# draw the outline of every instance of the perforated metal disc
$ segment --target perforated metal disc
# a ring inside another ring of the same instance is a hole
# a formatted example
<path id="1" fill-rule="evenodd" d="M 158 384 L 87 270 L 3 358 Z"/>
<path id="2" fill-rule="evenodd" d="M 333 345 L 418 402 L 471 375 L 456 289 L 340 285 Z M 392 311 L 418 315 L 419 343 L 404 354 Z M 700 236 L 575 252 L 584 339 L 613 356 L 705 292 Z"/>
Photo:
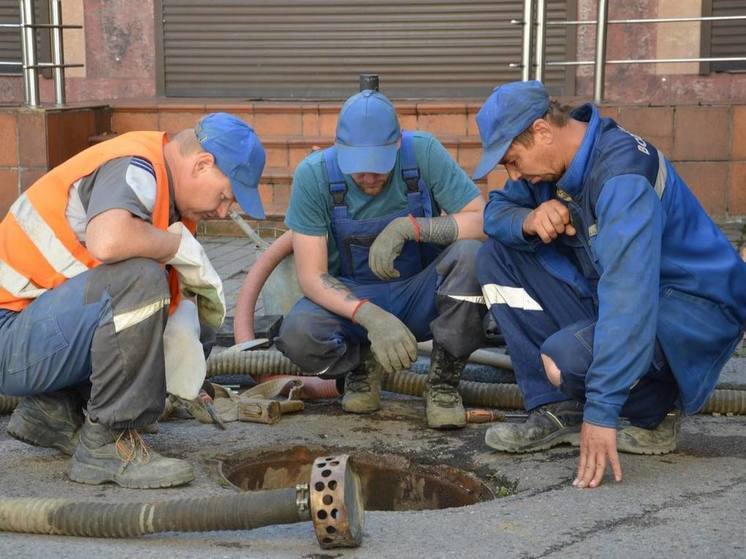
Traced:
<path id="1" fill-rule="evenodd" d="M 364 520 L 364 512 L 360 480 L 354 470 L 351 458 L 346 454 L 336 456 L 323 456 L 315 460 L 312 467 L 310 483 L 310 499 L 311 517 L 320 546 L 325 549 L 339 547 L 357 547 L 361 544 Z"/>

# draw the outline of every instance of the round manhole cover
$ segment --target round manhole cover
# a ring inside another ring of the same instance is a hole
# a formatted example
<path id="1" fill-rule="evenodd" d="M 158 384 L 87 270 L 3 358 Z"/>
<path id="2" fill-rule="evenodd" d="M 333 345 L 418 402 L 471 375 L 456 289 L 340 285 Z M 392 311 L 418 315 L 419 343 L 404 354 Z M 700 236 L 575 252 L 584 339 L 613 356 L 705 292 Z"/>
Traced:
<path id="1" fill-rule="evenodd" d="M 417 463 L 405 456 L 393 454 L 381 454 L 345 449 L 299 446 L 276 448 L 238 453 L 224 460 L 221 465 L 221 472 L 225 479 L 240 489 L 250 491 L 293 487 L 301 483 L 308 483 L 313 460 L 323 455 L 346 453 L 351 454 L 353 466 L 361 481 L 365 510 L 394 511 L 428 510 L 465 506 L 495 498 L 491 489 L 470 472 L 443 465 L 429 465 Z"/>

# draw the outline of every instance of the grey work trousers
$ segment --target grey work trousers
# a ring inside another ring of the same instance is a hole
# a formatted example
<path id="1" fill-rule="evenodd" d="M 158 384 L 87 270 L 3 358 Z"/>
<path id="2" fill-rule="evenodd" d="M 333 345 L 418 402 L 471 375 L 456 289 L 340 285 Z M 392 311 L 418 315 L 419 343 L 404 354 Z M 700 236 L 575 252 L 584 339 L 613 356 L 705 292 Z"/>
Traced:
<path id="1" fill-rule="evenodd" d="M 143 258 L 136 258 L 113 264 L 104 264 L 85 272 L 46 292 L 20 312 L 0 311 L 0 393 L 24 396 L 40 394 L 73 387 L 91 388 L 87 407 L 90 418 L 114 429 L 140 428 L 157 420 L 163 410 L 166 396 L 163 333 L 168 315 L 169 290 L 165 270 L 158 262 Z"/>

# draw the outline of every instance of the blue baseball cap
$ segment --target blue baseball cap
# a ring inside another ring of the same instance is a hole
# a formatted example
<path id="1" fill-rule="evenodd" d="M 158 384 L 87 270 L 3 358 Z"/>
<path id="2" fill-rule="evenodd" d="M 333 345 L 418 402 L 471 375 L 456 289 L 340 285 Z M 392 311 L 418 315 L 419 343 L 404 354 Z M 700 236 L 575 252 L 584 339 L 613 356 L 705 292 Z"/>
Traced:
<path id="1" fill-rule="evenodd" d="M 483 147 L 483 154 L 471 177 L 476 180 L 483 178 L 500 162 L 515 138 L 531 126 L 534 121 L 544 116 L 549 109 L 549 95 L 540 81 L 521 81 L 508 83 L 494 89 L 477 114 L 476 119 Z"/>
<path id="2" fill-rule="evenodd" d="M 392 170 L 395 164 L 401 132 L 395 108 L 383 94 L 372 90 L 364 90 L 346 100 L 341 110 L 337 125 L 335 142 L 339 167 L 344 174 L 361 173 L 387 173 Z"/>
<path id="3" fill-rule="evenodd" d="M 260 140 L 251 127 L 236 116 L 226 113 L 211 113 L 200 119 L 195 128 L 195 132 L 203 149 L 213 155 L 217 166 L 230 180 L 232 190 L 237 202 L 246 213 L 254 218 L 263 219 L 265 215 L 257 187 L 265 164 L 265 151 Z"/>

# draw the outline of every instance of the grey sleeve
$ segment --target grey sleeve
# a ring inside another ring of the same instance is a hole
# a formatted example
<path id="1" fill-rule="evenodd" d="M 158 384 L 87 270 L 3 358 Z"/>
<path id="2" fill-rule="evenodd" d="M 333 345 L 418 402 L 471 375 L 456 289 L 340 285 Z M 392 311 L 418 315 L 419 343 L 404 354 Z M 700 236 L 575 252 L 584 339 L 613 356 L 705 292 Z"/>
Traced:
<path id="1" fill-rule="evenodd" d="M 139 218 L 152 223 L 152 216 L 157 190 L 157 184 L 153 167 L 147 160 L 137 157 L 122 157 L 110 161 L 101 166 L 93 173 L 81 179 L 79 186 L 79 194 L 86 212 L 86 223 L 90 222 L 96 216 L 110 209 L 124 209 Z"/>

